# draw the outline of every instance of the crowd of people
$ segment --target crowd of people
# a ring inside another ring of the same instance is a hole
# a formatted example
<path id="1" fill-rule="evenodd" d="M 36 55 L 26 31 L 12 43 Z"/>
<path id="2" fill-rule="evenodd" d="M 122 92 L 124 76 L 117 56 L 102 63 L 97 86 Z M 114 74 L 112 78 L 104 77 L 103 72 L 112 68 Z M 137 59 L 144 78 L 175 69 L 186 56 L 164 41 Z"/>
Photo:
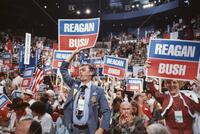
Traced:
<path id="1" fill-rule="evenodd" d="M 35 94 L 29 89 L 24 90 L 20 88 L 22 81 L 22 77 L 15 71 L 10 75 L 13 77 L 8 77 L 3 73 L 1 73 L 1 94 L 5 94 L 11 99 L 12 103 L 1 109 L 1 126 L 7 127 L 1 130 L 4 132 L 29 133 L 56 133 L 60 134 L 75 133 L 97 134 L 102 133 L 123 133 L 144 134 L 148 133 L 153 134 L 157 134 L 161 133 L 165 134 L 175 134 L 184 133 L 186 134 L 199 133 L 199 115 L 200 105 L 198 97 L 200 96 L 200 81 L 195 80 L 193 84 L 191 82 L 187 83 L 176 80 L 163 80 L 162 83 L 161 89 L 158 88 L 156 78 L 151 81 L 145 82 L 145 89 L 142 93 L 127 92 L 124 81 L 119 81 L 112 79 L 102 79 L 93 78 L 95 75 L 95 68 L 90 64 L 82 64 L 79 69 L 79 76 L 77 80 L 71 77 L 67 71 L 69 65 L 79 52 L 75 51 L 70 57 L 63 62 L 60 68 L 63 79 L 63 86 L 60 87 L 58 95 L 53 89 L 46 87 L 41 91 L 36 92 Z M 145 78 L 144 72 L 138 72 L 138 77 Z M 6 86 L 8 80 L 11 82 L 10 87 Z M 147 62 L 147 68 L 151 67 L 150 62 Z M 85 89 L 82 89 L 83 85 L 86 85 Z M 83 101 L 79 101 L 81 97 Z M 81 90 L 80 93 L 76 91 Z M 196 122 L 194 122 L 196 116 Z"/>
<path id="2" fill-rule="evenodd" d="M 51 75 L 45 76 L 43 83 L 37 92 L 33 92 L 31 87 L 25 89 L 21 87 L 23 79 L 23 73 L 24 69 L 17 66 L 10 66 L 6 67 L 2 62 L 0 65 L 1 69 L 0 78 L 0 96 L 6 95 L 9 98 L 7 102 L 8 104 L 0 109 L 0 133 L 33 134 L 109 134 L 200 134 L 200 81 L 198 78 L 187 82 L 174 79 L 170 79 L 147 78 L 144 70 L 151 68 L 151 63 L 147 59 L 147 55 L 148 41 L 145 41 L 137 39 L 129 42 L 122 42 L 127 39 L 120 40 L 114 36 L 111 41 L 110 50 L 97 48 L 97 50 L 92 54 L 89 49 L 83 50 L 77 50 L 73 52 L 71 56 L 66 59 L 59 68 L 61 75 L 57 76 L 54 69 Z M 90 58 L 97 57 L 102 60 L 105 55 L 111 55 L 118 57 L 126 58 L 129 60 L 127 78 L 139 78 L 143 79 L 143 88 L 141 92 L 137 93 L 133 91 L 127 91 L 127 84 L 125 79 L 119 79 L 112 77 L 100 75 L 102 67 L 96 67 L 90 63 Z M 31 56 L 35 56 L 36 48 L 41 50 L 40 56 L 43 65 L 47 66 L 52 64 L 53 48 L 53 41 L 43 38 L 34 37 L 32 40 Z M 24 38 L 13 36 L 5 32 L 1 32 L 1 40 L 0 47 L 1 53 L 9 52 L 8 42 L 12 39 L 12 55 L 16 65 L 19 60 L 19 46 L 24 46 Z M 179 23 L 173 23 L 172 32 L 182 32 L 185 28 L 183 23 L 180 19 Z M 199 29 L 199 17 L 190 21 L 194 30 Z M 164 37 L 164 33 L 158 33 L 156 37 Z M 149 36 L 155 38 L 156 31 Z M 135 66 L 141 68 L 134 71 Z M 71 68 L 71 63 L 75 68 Z M 5 101 L 1 99 L 1 104 Z M 67 72 L 69 68 L 71 72 Z"/>

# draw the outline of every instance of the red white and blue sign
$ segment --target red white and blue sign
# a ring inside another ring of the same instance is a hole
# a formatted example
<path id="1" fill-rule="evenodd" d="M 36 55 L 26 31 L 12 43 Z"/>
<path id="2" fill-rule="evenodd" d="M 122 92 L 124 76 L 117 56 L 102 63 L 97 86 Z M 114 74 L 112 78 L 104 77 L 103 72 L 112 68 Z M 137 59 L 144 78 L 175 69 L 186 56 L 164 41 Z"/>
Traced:
<path id="1" fill-rule="evenodd" d="M 31 68 L 27 68 L 25 69 L 23 77 L 25 78 L 29 77 L 33 77 L 34 69 L 33 67 L 29 67 Z"/>
<path id="2" fill-rule="evenodd" d="M 194 80 L 197 76 L 198 77 L 199 72 L 199 68 L 200 48 L 200 42 L 195 41 L 177 40 L 158 39 L 150 40 L 150 44 L 148 58 L 151 63 L 151 67 L 147 71 L 147 75 L 150 77 L 157 77 L 169 79 Z"/>
<path id="3" fill-rule="evenodd" d="M 58 46 L 59 50 L 70 50 L 72 51 L 77 49 L 82 49 L 94 47 L 97 39 L 98 37 L 100 23 L 100 19 L 98 18 L 94 18 L 92 19 L 62 19 L 58 20 Z"/>
<path id="4" fill-rule="evenodd" d="M 53 73 L 52 67 L 50 66 L 45 66 L 44 69 L 44 74 L 47 75 L 52 75 Z"/>
<path id="5" fill-rule="evenodd" d="M 128 65 L 128 59 L 116 57 L 110 56 L 104 56 L 104 63 L 103 74 L 106 75 L 113 76 L 121 79 L 125 78 Z"/>
<path id="6" fill-rule="evenodd" d="M 2 54 L 3 62 L 4 65 L 12 66 L 12 55 L 13 54 L 6 52 Z"/>
<path id="7" fill-rule="evenodd" d="M 30 87 L 31 84 L 34 71 L 34 68 L 32 67 L 28 67 L 30 68 L 26 68 L 24 72 L 23 79 L 21 87 L 23 88 L 27 88 Z"/>
<path id="8" fill-rule="evenodd" d="M 93 57 L 95 58 L 90 58 L 90 63 L 94 65 L 95 65 L 96 68 L 102 68 L 103 66 L 103 62 L 102 58 L 98 57 Z"/>
<path id="9" fill-rule="evenodd" d="M 2 54 L 2 58 L 4 59 L 11 60 L 12 58 L 12 54 L 7 52 L 6 52 Z"/>
<path id="10" fill-rule="evenodd" d="M 71 51 L 54 51 L 53 66 L 53 68 L 57 68 L 55 69 L 60 68 L 61 65 L 63 61 L 67 59 L 72 53 Z"/>
<path id="11" fill-rule="evenodd" d="M 126 91 L 130 91 L 136 93 L 141 93 L 143 90 L 143 79 L 137 78 L 131 78 L 127 79 L 127 86 Z"/>
<path id="12" fill-rule="evenodd" d="M 4 94 L 0 95 L 0 109 L 1 109 L 7 105 L 7 104 L 11 104 L 11 102 L 9 98 Z"/>
<path id="13" fill-rule="evenodd" d="M 23 88 L 27 88 L 31 86 L 32 78 L 23 78 L 22 84 L 21 87 Z"/>

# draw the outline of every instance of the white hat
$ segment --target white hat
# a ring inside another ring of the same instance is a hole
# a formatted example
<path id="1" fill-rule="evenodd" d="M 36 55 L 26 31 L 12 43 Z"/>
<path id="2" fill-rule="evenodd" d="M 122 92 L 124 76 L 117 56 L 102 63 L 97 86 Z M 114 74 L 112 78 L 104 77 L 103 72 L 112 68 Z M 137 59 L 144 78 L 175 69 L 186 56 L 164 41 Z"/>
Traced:
<path id="1" fill-rule="evenodd" d="M 46 93 L 50 96 L 55 96 L 55 94 L 53 90 L 47 90 Z"/>
<path id="2" fill-rule="evenodd" d="M 25 94 L 33 96 L 33 92 L 31 90 L 27 89 L 26 89 L 24 93 Z"/>

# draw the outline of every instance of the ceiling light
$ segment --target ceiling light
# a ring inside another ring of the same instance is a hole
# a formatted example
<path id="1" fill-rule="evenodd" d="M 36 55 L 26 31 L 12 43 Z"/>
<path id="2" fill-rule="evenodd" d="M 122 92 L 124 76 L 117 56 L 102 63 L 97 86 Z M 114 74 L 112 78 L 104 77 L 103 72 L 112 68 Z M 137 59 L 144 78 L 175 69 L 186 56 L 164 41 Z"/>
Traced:
<path id="1" fill-rule="evenodd" d="M 91 10 L 90 9 L 86 9 L 85 13 L 88 14 L 92 13 L 91 12 Z"/>
<path id="2" fill-rule="evenodd" d="M 80 15 L 82 13 L 78 10 L 77 9 L 76 14 Z"/>

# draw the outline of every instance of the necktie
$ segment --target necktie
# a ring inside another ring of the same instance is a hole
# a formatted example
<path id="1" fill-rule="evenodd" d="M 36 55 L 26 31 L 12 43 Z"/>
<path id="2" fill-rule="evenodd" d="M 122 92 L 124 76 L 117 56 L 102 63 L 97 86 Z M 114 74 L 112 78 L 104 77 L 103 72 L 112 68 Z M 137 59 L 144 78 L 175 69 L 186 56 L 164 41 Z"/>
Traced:
<path id="1" fill-rule="evenodd" d="M 78 97 L 78 101 L 77 104 L 78 102 L 77 109 L 77 114 L 76 115 L 78 119 L 81 119 L 83 116 L 83 112 L 84 112 L 82 108 L 81 109 L 80 111 L 80 106 L 79 105 L 81 104 L 78 104 L 82 102 L 80 101 L 85 102 L 85 96 L 84 98 L 85 93 L 85 89 L 88 87 L 85 85 L 84 85 L 80 87 L 80 93 Z M 84 104 L 84 103 L 83 102 L 83 104 Z"/>

